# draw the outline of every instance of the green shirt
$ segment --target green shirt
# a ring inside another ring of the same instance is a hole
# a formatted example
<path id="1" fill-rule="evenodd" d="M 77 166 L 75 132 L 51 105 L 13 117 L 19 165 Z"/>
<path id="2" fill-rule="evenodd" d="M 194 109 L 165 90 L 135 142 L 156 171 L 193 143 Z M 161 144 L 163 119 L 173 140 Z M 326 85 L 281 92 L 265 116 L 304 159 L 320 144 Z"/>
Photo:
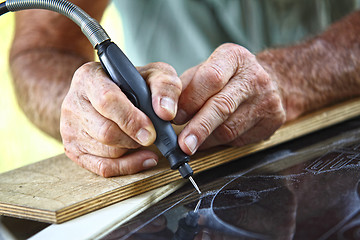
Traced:
<path id="1" fill-rule="evenodd" d="M 170 63 L 176 69 L 179 74 L 190 67 L 194 66 L 207 59 L 214 49 L 223 43 L 230 42 L 240 44 L 255 53 L 265 48 L 291 44 L 323 31 L 328 25 L 349 13 L 360 6 L 360 0 L 114 0 L 123 21 L 125 40 L 125 51 L 132 62 L 136 65 L 144 65 L 150 62 L 159 61 Z"/>

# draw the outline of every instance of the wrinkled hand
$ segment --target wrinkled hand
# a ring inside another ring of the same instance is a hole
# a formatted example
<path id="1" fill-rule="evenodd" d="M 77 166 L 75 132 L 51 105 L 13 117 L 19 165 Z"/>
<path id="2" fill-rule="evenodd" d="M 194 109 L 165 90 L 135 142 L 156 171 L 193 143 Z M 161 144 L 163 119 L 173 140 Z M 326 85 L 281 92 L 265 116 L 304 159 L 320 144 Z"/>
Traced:
<path id="1" fill-rule="evenodd" d="M 150 87 L 152 94 L 152 104 L 157 115 L 164 120 L 173 120 L 178 124 L 188 123 L 179 136 L 179 145 L 185 153 L 192 155 L 199 147 L 204 148 L 225 144 L 236 146 L 240 146 L 269 138 L 285 121 L 285 113 L 282 103 L 280 92 L 275 81 L 271 79 L 252 54 L 244 48 L 234 44 L 224 44 L 214 51 L 207 61 L 186 71 L 179 79 L 173 68 L 164 63 L 153 63 L 138 69 Z M 78 69 L 73 78 L 70 89 L 63 102 L 61 114 L 61 133 L 66 154 L 70 158 L 88 170 L 105 177 L 132 174 L 157 165 L 158 155 L 148 150 L 142 150 L 126 154 L 128 150 L 150 145 L 155 141 L 156 135 L 154 128 L 149 118 L 132 104 L 116 85 L 110 81 L 98 63 L 89 63 Z"/>
<path id="2" fill-rule="evenodd" d="M 73 77 L 70 89 L 62 104 L 60 125 L 60 129 L 66 155 L 81 166 L 99 175 L 106 177 L 131 174 L 153 167 L 157 164 L 158 156 L 150 150 L 142 150 L 126 154 L 128 150 L 151 145 L 156 139 L 155 130 L 149 118 L 132 104 L 123 93 L 108 77 L 104 72 L 99 63 L 88 63 L 78 69 Z M 149 85 L 152 93 L 152 103 L 155 111 L 163 120 L 170 120 L 174 118 L 177 110 L 177 103 L 182 87 L 181 82 L 173 68 L 163 63 L 153 63 L 138 69 Z"/>
<path id="3" fill-rule="evenodd" d="M 227 145 L 240 146 L 269 138 L 285 121 L 285 114 L 280 93 L 276 83 L 269 76 L 257 61 L 255 56 L 243 47 L 233 44 L 223 44 L 215 50 L 211 56 L 203 63 L 188 70 L 180 77 L 183 84 L 183 91 L 179 100 L 178 113 L 174 120 L 175 124 L 183 124 L 189 120 L 188 124 L 179 136 L 180 147 L 188 154 L 193 154 L 199 147 L 206 148 L 218 145 Z"/>

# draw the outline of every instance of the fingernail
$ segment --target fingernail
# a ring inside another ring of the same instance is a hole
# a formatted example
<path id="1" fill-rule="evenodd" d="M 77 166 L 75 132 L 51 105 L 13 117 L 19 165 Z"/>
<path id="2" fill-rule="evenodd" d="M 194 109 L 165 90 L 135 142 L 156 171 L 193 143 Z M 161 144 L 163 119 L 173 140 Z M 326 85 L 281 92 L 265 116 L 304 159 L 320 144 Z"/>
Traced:
<path id="1" fill-rule="evenodd" d="M 147 130 L 143 128 L 142 128 L 137 132 L 136 137 L 139 141 L 142 144 L 146 144 L 149 140 L 150 136 L 150 132 Z"/>
<path id="2" fill-rule="evenodd" d="M 165 109 L 169 111 L 170 113 L 175 114 L 176 110 L 175 109 L 175 103 L 172 99 L 167 97 L 162 97 L 164 98 L 161 98 L 160 102 L 160 106 Z"/>
<path id="3" fill-rule="evenodd" d="M 191 152 L 192 153 L 194 153 L 197 147 L 197 145 L 198 141 L 196 136 L 192 134 L 188 135 L 184 140 L 185 145 L 186 145 Z"/>
<path id="4" fill-rule="evenodd" d="M 183 122 L 184 124 L 187 118 L 187 114 L 183 109 L 179 109 L 175 118 L 174 117 L 174 122 L 177 123 L 182 124 Z"/>
<path id="5" fill-rule="evenodd" d="M 143 167 L 146 169 L 154 167 L 157 165 L 157 161 L 154 159 L 148 159 L 143 162 Z"/>

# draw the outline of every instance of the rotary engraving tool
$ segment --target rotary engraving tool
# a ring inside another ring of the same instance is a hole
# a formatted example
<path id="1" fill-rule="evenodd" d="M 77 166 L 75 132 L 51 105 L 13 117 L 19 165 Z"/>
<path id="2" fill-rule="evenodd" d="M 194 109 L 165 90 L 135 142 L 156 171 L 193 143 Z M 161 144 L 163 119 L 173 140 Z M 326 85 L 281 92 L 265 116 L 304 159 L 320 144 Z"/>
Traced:
<path id="1" fill-rule="evenodd" d="M 151 95 L 148 87 L 145 81 L 136 69 L 116 44 L 108 40 L 96 46 L 96 47 L 100 61 L 104 69 L 111 78 L 115 84 L 117 84 L 126 95 L 130 101 L 150 118 L 155 128 L 157 136 L 155 142 L 155 144 L 160 151 L 170 163 L 171 169 L 179 169 L 178 170 L 183 178 L 188 178 L 198 192 L 201 193 L 197 185 L 192 177 L 193 172 L 188 163 L 189 157 L 180 148 L 177 141 L 177 136 L 170 122 L 160 119 L 155 113 L 152 106 Z"/>
<path id="2" fill-rule="evenodd" d="M 157 136 L 155 141 L 155 145 L 169 162 L 172 170 L 178 169 L 182 177 L 190 180 L 196 190 L 201 194 L 200 190 L 192 177 L 193 171 L 188 163 L 189 157 L 180 148 L 177 141 L 177 136 L 170 122 L 160 119 L 155 113 L 153 109 L 150 91 L 145 81 L 130 61 L 116 44 L 112 42 L 105 31 L 98 22 L 81 9 L 72 3 L 65 0 L 8 0 L 0 4 L 0 15 L 10 11 L 13 12 L 28 9 L 45 9 L 57 12 L 73 20 L 81 29 L 97 52 L 104 71 L 109 75 L 111 79 L 126 95 L 130 101 L 150 118 L 155 128 Z"/>

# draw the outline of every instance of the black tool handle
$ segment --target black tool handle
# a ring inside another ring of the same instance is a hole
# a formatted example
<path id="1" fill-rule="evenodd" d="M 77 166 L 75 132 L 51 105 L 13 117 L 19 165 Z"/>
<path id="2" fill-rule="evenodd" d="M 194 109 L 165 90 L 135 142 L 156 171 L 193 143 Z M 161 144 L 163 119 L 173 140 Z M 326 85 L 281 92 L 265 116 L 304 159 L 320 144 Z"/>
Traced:
<path id="1" fill-rule="evenodd" d="M 98 54 L 101 64 L 114 83 L 123 91 L 132 103 L 150 118 L 155 128 L 157 136 L 155 142 L 155 144 L 163 155 L 169 160 L 171 169 L 177 169 L 189 161 L 189 156 L 182 152 L 177 142 L 177 136 L 170 122 L 160 119 L 153 110 L 152 103 L 151 94 L 146 82 L 127 57 L 115 43 L 108 41 L 106 41 L 97 46 Z M 187 177 L 192 175 L 192 171 L 189 166 L 190 170 L 186 170 L 183 177 Z"/>

